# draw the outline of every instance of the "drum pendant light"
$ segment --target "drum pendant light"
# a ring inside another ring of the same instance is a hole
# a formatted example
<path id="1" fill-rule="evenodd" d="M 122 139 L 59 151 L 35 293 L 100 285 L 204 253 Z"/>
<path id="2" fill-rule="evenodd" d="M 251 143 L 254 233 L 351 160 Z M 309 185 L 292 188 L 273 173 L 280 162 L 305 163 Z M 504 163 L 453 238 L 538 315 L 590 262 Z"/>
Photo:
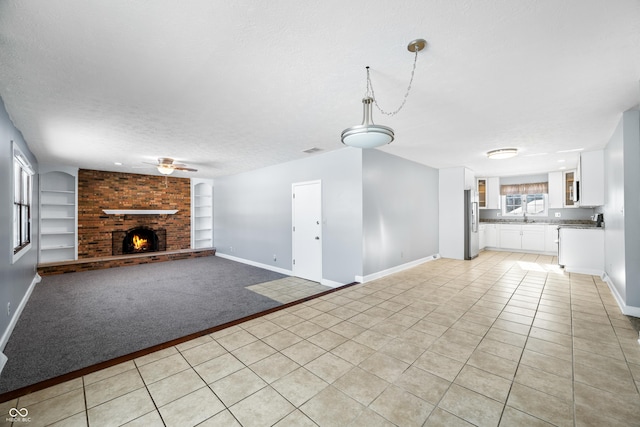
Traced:
<path id="1" fill-rule="evenodd" d="M 413 68 L 410 81 L 402 103 L 394 112 L 387 112 L 381 109 L 376 101 L 374 92 L 370 77 L 369 66 L 366 67 L 367 77 L 367 89 L 364 98 L 362 99 L 363 107 L 363 117 L 362 124 L 350 127 L 344 130 L 341 135 L 342 144 L 358 148 L 373 148 L 385 145 L 391 143 L 394 139 L 394 132 L 392 128 L 385 126 L 374 124 L 372 116 L 372 105 L 375 104 L 382 114 L 393 116 L 399 112 L 405 104 L 410 91 L 414 76 L 417 60 L 418 52 L 424 49 L 426 45 L 426 41 L 422 39 L 418 39 L 409 43 L 407 47 L 408 50 L 415 53 Z"/>

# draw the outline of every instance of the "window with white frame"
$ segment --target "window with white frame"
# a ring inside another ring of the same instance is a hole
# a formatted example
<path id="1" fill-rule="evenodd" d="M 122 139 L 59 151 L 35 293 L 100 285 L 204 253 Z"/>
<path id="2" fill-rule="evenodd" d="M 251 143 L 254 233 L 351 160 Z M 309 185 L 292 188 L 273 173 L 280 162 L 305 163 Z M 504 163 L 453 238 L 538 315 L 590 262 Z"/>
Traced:
<path id="1" fill-rule="evenodd" d="M 508 185 L 501 186 L 501 195 L 503 199 L 502 208 L 502 212 L 503 216 L 548 216 L 548 184 L 544 181 L 543 183 Z"/>
<path id="2" fill-rule="evenodd" d="M 523 216 L 526 212 L 526 215 L 539 216 L 547 216 L 547 194 L 519 194 L 517 195 L 504 195 L 505 199 L 503 205 L 503 214 L 509 216 Z"/>
<path id="3" fill-rule="evenodd" d="M 34 173 L 29 161 L 14 143 L 13 150 L 13 260 L 14 262 L 27 252 L 31 245 L 31 226 L 32 204 L 32 177 Z"/>

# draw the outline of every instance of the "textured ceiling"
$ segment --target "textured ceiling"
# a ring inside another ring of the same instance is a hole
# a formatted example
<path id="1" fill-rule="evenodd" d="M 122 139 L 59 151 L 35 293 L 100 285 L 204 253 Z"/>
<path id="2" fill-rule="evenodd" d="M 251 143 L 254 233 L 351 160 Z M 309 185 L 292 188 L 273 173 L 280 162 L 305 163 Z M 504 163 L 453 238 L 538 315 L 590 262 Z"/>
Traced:
<path id="1" fill-rule="evenodd" d="M 556 153 L 563 150 L 604 148 L 623 111 L 638 105 L 640 98 L 640 0 L 553 0 L 541 1 L 405 0 L 401 2 L 375 0 L 271 1 L 153 0 L 0 0 L 0 94 L 10 115 L 39 161 L 93 169 L 157 174 L 154 169 L 136 169 L 161 157 L 172 157 L 200 170 L 196 173 L 176 173 L 180 176 L 217 177 L 306 157 L 303 151 L 316 146 L 325 151 L 341 149 L 340 131 L 361 121 L 366 65 L 370 66 L 376 97 L 383 109 L 394 110 L 401 102 L 411 74 L 413 55 L 405 48 L 410 40 L 425 38 L 429 46 L 419 54 L 412 91 L 402 112 L 390 118 L 374 110 L 374 122 L 395 128 L 396 140 L 382 150 L 435 167 L 467 166 L 480 175 L 513 175 L 556 170 L 563 164 L 575 166 L 577 153 Z M 487 161 L 485 151 L 514 146 L 522 152 L 515 160 Z"/>

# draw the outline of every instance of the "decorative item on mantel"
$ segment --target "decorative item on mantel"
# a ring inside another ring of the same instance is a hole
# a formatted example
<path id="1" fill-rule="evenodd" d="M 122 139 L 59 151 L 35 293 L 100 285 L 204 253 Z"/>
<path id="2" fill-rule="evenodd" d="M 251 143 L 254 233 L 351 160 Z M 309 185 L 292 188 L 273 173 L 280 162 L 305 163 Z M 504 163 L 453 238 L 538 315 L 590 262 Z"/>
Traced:
<path id="1" fill-rule="evenodd" d="M 405 104 L 411 88 L 415 72 L 418 54 L 419 51 L 423 50 L 427 43 L 424 39 L 416 39 L 407 46 L 408 51 L 415 53 L 414 63 L 409 84 L 403 100 L 401 104 L 395 111 L 389 112 L 385 111 L 378 105 L 370 77 L 369 66 L 366 67 L 367 77 L 366 83 L 367 85 L 365 94 L 362 100 L 363 106 L 363 120 L 361 125 L 353 126 L 344 130 L 341 135 L 342 144 L 358 148 L 374 148 L 391 143 L 394 139 L 394 132 L 392 128 L 385 126 L 374 124 L 372 117 L 372 104 L 375 104 L 381 113 L 390 116 L 394 116 L 402 109 Z"/>
<path id="2" fill-rule="evenodd" d="M 108 215 L 171 215 L 177 213 L 178 211 L 177 209 L 171 210 L 165 210 L 143 209 L 103 209 L 103 212 Z"/>

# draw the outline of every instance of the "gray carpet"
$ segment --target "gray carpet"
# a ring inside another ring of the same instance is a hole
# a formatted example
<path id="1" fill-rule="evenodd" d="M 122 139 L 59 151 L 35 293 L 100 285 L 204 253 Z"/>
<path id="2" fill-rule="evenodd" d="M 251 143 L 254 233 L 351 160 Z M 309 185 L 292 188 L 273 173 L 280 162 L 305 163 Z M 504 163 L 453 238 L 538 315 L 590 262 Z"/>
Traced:
<path id="1" fill-rule="evenodd" d="M 10 391 L 197 332 L 281 305 L 276 301 L 245 289 L 246 286 L 286 277 L 280 274 L 214 256 L 43 277 L 42 281 L 37 284 L 4 350 L 8 360 L 0 377 L 0 394 Z"/>

